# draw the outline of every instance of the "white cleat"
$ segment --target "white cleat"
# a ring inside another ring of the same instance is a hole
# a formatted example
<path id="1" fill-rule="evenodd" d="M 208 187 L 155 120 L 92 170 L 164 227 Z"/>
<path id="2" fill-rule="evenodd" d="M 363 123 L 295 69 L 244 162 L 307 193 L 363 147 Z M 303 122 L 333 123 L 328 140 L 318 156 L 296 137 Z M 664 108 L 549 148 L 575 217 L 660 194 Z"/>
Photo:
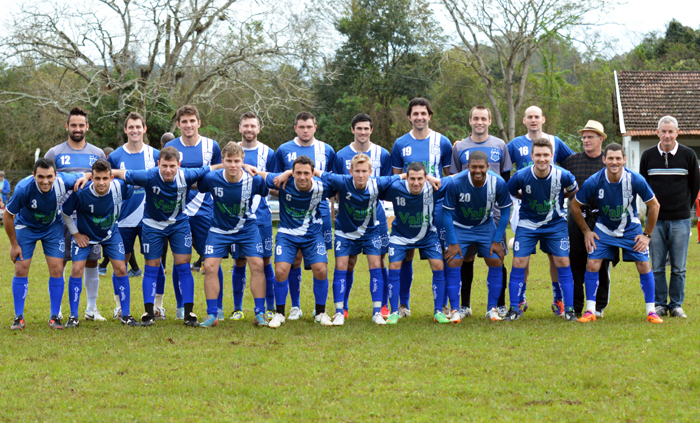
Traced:
<path id="1" fill-rule="evenodd" d="M 315 322 L 320 324 L 322 326 L 333 326 L 333 322 L 325 311 L 315 316 Z"/>
<path id="2" fill-rule="evenodd" d="M 86 321 L 87 320 L 96 321 L 102 322 L 107 320 L 100 314 L 99 310 L 95 310 L 91 312 L 86 311 L 85 316 Z"/>
<path id="3" fill-rule="evenodd" d="M 335 326 L 340 326 L 344 325 L 345 321 L 344 313 L 340 312 L 335 314 L 333 319 L 332 324 Z"/>
<path id="4" fill-rule="evenodd" d="M 496 308 L 492 308 L 492 309 L 486 312 L 485 318 L 491 321 L 501 321 L 504 320 L 500 317 L 499 312 Z"/>
<path id="5" fill-rule="evenodd" d="M 166 320 L 166 316 L 165 309 L 162 307 L 156 307 L 158 308 L 154 308 L 154 316 L 156 320 Z"/>
<path id="6" fill-rule="evenodd" d="M 462 306 L 459 311 L 461 319 L 463 319 L 472 315 L 472 311 L 470 307 Z"/>
<path id="7" fill-rule="evenodd" d="M 450 316 L 450 322 L 453 323 L 460 323 L 461 321 L 461 315 L 459 311 L 457 310 L 452 310 Z"/>
<path id="8" fill-rule="evenodd" d="M 298 307 L 292 307 L 288 318 L 290 320 L 298 320 L 302 317 L 303 313 L 301 309 Z"/>
<path id="9" fill-rule="evenodd" d="M 508 310 L 507 310 L 506 306 L 500 306 L 502 307 L 498 307 L 498 309 L 497 309 L 499 317 L 503 318 L 504 317 L 506 316 Z"/>
<path id="10" fill-rule="evenodd" d="M 60 320 L 64 319 L 63 318 L 62 311 L 62 305 L 59 309 L 59 312 L 57 316 L 59 319 Z"/>
<path id="11" fill-rule="evenodd" d="M 375 313 L 372 318 L 372 322 L 378 325 L 386 325 L 386 321 L 385 320 L 381 314 L 381 312 L 377 312 L 379 313 Z"/>
<path id="12" fill-rule="evenodd" d="M 398 312 L 400 317 L 410 317 L 411 315 L 411 310 L 408 308 L 400 304 Z"/>
<path id="13" fill-rule="evenodd" d="M 271 328 L 278 328 L 283 324 L 285 323 L 285 316 L 279 313 L 276 313 L 270 321 L 269 320 L 268 326 Z"/>
<path id="14" fill-rule="evenodd" d="M 122 313 L 121 307 L 115 307 L 113 311 L 113 318 L 116 319 L 121 319 L 122 315 L 121 311 Z"/>

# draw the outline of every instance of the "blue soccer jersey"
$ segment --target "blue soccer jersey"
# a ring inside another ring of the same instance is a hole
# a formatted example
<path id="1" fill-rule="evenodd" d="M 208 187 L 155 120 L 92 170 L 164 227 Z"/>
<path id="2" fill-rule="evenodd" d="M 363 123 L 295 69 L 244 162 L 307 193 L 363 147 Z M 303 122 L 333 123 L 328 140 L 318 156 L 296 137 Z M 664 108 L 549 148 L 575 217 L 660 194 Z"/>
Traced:
<path id="1" fill-rule="evenodd" d="M 637 215 L 636 197 L 639 196 L 645 203 L 653 199 L 654 194 L 647 182 L 640 174 L 624 168 L 620 181 L 612 184 L 607 178 L 607 169 L 603 168 L 586 180 L 575 196 L 577 202 L 584 205 L 588 198 L 595 197 L 599 212 L 596 227 L 609 236 L 621 237 L 627 232 L 633 231 L 637 233 L 642 233 L 640 220 Z"/>
<path id="2" fill-rule="evenodd" d="M 454 226 L 467 229 L 482 225 L 493 223 L 493 211 L 496 206 L 501 209 L 510 207 L 512 203 L 505 180 L 494 173 L 488 172 L 483 186 L 478 188 L 474 186 L 469 172 L 462 172 L 452 178 L 452 182 L 446 192 L 444 198 L 443 207 L 452 212 Z"/>
<path id="3" fill-rule="evenodd" d="M 531 155 L 532 151 L 532 141 L 527 134 L 515 138 L 506 145 L 512 162 L 516 171 L 532 165 L 533 163 Z M 575 154 L 573 150 L 559 138 L 555 136 L 545 134 L 545 137 L 548 138 L 553 145 L 553 163 L 563 164 L 565 159 L 571 155 Z"/>
<path id="4" fill-rule="evenodd" d="M 27 227 L 38 230 L 45 228 L 57 221 L 60 205 L 66 194 L 83 174 L 81 173 L 70 174 L 59 172 L 50 191 L 46 193 L 41 192 L 32 174 L 23 179 L 16 185 L 15 190 L 6 207 L 6 211 L 15 216 L 15 229 Z"/>
<path id="5" fill-rule="evenodd" d="M 427 138 L 421 140 L 415 139 L 411 131 L 395 141 L 391 153 L 391 163 L 393 168 L 405 172 L 408 165 L 413 162 L 420 162 L 424 164 L 427 170 L 428 176 L 432 176 L 437 178 L 441 178 L 443 174 L 443 168 L 449 167 L 451 162 L 452 146 L 449 140 L 443 135 L 432 130 Z"/>
<path id="6" fill-rule="evenodd" d="M 185 145 L 181 138 L 177 138 L 167 143 L 165 147 L 174 147 L 180 152 L 181 168 L 186 169 L 194 169 L 222 163 L 221 152 L 217 142 L 209 138 L 200 136 L 199 141 L 193 146 L 189 146 Z M 211 216 L 213 209 L 213 200 L 209 194 L 201 193 L 198 190 L 194 189 L 188 193 L 186 214 L 190 216 Z"/>
<path id="7" fill-rule="evenodd" d="M 566 192 L 573 192 L 579 187 L 573 175 L 566 170 L 554 165 L 550 165 L 550 171 L 547 177 L 539 178 L 535 175 L 534 166 L 527 167 L 516 172 L 508 182 L 508 188 L 511 195 L 516 197 L 520 190 L 522 194 L 518 228 L 523 227 L 529 229 L 538 229 L 561 220 L 566 220 L 566 213 L 562 207 Z"/>
<path id="8" fill-rule="evenodd" d="M 306 156 L 313 160 L 315 168 L 324 171 L 332 171 L 335 158 L 335 153 L 332 147 L 322 141 L 314 139 L 310 146 L 301 146 L 296 138 L 283 144 L 278 148 L 275 154 L 276 162 L 275 172 L 283 172 L 292 168 L 292 164 L 297 157 Z"/>
<path id="9" fill-rule="evenodd" d="M 187 219 L 186 210 L 186 202 L 190 185 L 200 181 L 211 169 L 207 166 L 196 169 L 179 169 L 173 182 L 165 182 L 161 176 L 158 167 L 147 170 L 126 170 L 124 179 L 128 184 L 145 187 L 146 199 L 143 223 L 155 229 L 163 229 L 172 224 Z"/>
<path id="10" fill-rule="evenodd" d="M 116 179 L 110 183 L 110 189 L 105 195 L 98 195 L 92 183 L 79 191 L 73 192 L 62 206 L 63 214 L 70 216 L 73 212 L 77 212 L 77 226 L 79 233 L 88 236 L 91 244 L 96 244 L 111 238 L 115 230 L 115 226 L 120 216 L 124 201 L 131 197 L 134 191 L 133 187 L 126 185 L 124 181 Z"/>
<path id="11" fill-rule="evenodd" d="M 276 172 L 276 159 L 274 150 L 259 141 L 255 148 L 242 148 L 245 152 L 244 163 L 257 168 L 259 170 L 267 172 Z M 271 224 L 271 215 L 267 195 L 263 196 L 255 195 L 253 199 L 252 210 L 255 215 L 258 224 L 268 225 Z"/>
<path id="12" fill-rule="evenodd" d="M 236 234 L 255 225 L 256 219 L 252 206 L 254 201 L 254 197 L 267 196 L 268 190 L 261 176 L 252 176 L 244 171 L 239 181 L 234 183 L 227 181 L 224 175 L 225 169 L 220 169 L 206 175 L 198 184 L 198 191 L 205 193 L 210 193 L 214 201 L 214 207 L 211 232 L 222 234 Z"/>
<path id="13" fill-rule="evenodd" d="M 339 209 L 336 217 L 335 234 L 340 237 L 352 240 L 361 239 L 366 233 L 380 226 L 378 209 L 382 208 L 378 200 L 381 194 L 394 182 L 401 179 L 398 175 L 370 179 L 365 189 L 361 190 L 355 187 L 352 176 L 346 175 L 337 175 L 324 172 L 321 179 L 339 193 Z"/>
<path id="14" fill-rule="evenodd" d="M 336 193 L 329 185 L 318 179 L 313 179 L 311 190 L 307 191 L 301 191 L 297 189 L 294 178 L 290 178 L 287 183 L 285 188 L 279 189 L 280 217 L 278 232 L 294 236 L 300 236 L 321 234 L 323 221 L 320 213 L 319 206 L 324 198 L 331 197 Z M 265 180 L 266 184 L 269 189 L 277 189 L 273 181 L 278 174 L 269 173 Z"/>
<path id="15" fill-rule="evenodd" d="M 383 199 L 393 202 L 395 217 L 392 223 L 391 232 L 391 243 L 399 245 L 410 245 L 421 240 L 430 232 L 437 234 L 434 212 L 436 204 L 442 199 L 452 182 L 452 178 L 442 178 L 442 184 L 440 190 L 436 191 L 428 181 L 424 184 L 422 192 L 417 195 L 411 194 L 409 190 L 408 181 L 400 180 L 393 182 L 384 193 Z"/>
<path id="16" fill-rule="evenodd" d="M 387 150 L 375 144 L 371 144 L 369 150 L 361 153 L 370 157 L 372 170 L 371 176 L 375 177 L 392 175 L 391 156 Z M 333 169 L 333 173 L 350 175 L 350 164 L 352 160 L 358 153 L 352 144 L 345 147 L 336 153 Z"/>
<path id="17" fill-rule="evenodd" d="M 155 167 L 159 158 L 159 151 L 149 146 L 144 144 L 139 152 L 135 153 L 131 153 L 123 146 L 115 150 L 107 159 L 113 169 L 134 170 L 147 170 Z M 118 223 L 119 227 L 138 227 L 142 225 L 145 202 L 145 188 L 135 185 L 133 195 L 124 201 Z"/>

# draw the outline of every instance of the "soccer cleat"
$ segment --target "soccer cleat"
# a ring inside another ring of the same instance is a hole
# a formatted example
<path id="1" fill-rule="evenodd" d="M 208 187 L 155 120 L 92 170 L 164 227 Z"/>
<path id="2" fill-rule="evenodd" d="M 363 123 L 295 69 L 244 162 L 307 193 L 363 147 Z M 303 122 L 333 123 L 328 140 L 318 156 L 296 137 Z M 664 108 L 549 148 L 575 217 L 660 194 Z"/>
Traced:
<path id="1" fill-rule="evenodd" d="M 207 328 L 212 327 L 218 325 L 219 321 L 217 315 L 209 314 L 205 320 L 198 325 L 201 327 Z M 187 325 L 187 320 L 185 322 Z"/>
<path id="2" fill-rule="evenodd" d="M 77 316 L 70 316 L 65 325 L 63 326 L 66 328 L 74 328 L 79 326 L 79 320 Z"/>
<path id="3" fill-rule="evenodd" d="M 497 308 L 492 308 L 486 312 L 485 318 L 488 320 L 493 321 L 502 321 L 503 319 L 499 314 Z"/>
<path id="4" fill-rule="evenodd" d="M 439 311 L 434 314 L 434 321 L 441 324 L 448 323 L 450 323 L 450 319 L 441 311 Z"/>
<path id="5" fill-rule="evenodd" d="M 184 324 L 191 327 L 197 327 L 201 324 L 197 321 L 197 316 L 192 312 L 190 312 L 189 315 L 185 316 L 184 320 Z"/>
<path id="6" fill-rule="evenodd" d="M 179 307 L 181 308 L 177 308 L 176 311 L 175 320 L 183 320 L 184 318 L 184 307 Z"/>
<path id="7" fill-rule="evenodd" d="M 225 320 L 224 312 L 223 309 L 218 309 L 217 314 L 217 319 L 222 321 Z"/>
<path id="8" fill-rule="evenodd" d="M 325 311 L 315 316 L 315 322 L 321 325 L 322 326 L 333 326 L 333 322 Z"/>
<path id="9" fill-rule="evenodd" d="M 131 278 L 132 277 L 139 277 L 143 275 L 143 273 L 141 269 L 135 271 L 132 269 L 127 272 L 127 277 Z"/>
<path id="10" fill-rule="evenodd" d="M 290 320 L 297 320 L 301 318 L 303 314 L 302 310 L 298 307 L 292 307 L 288 318 Z"/>
<path id="11" fill-rule="evenodd" d="M 442 309 L 443 314 L 444 314 L 449 317 L 451 314 L 452 310 L 446 305 L 444 305 Z"/>
<path id="12" fill-rule="evenodd" d="M 62 320 L 63 318 L 62 312 L 62 308 L 63 307 L 59 308 L 59 312 L 57 317 Z"/>
<path id="13" fill-rule="evenodd" d="M 283 314 L 277 313 L 273 316 L 273 318 L 268 322 L 268 326 L 271 328 L 278 328 L 283 324 L 285 323 L 285 318 Z"/>
<path id="14" fill-rule="evenodd" d="M 99 266 L 98 271 L 99 276 L 105 276 L 106 274 L 106 270 L 108 269 L 101 267 L 100 268 Z"/>
<path id="15" fill-rule="evenodd" d="M 121 314 L 121 307 L 115 307 L 113 311 L 113 318 L 115 319 L 119 319 L 122 317 Z"/>
<path id="16" fill-rule="evenodd" d="M 392 312 L 389 316 L 386 321 L 386 324 L 390 324 L 394 325 L 398 323 L 401 317 L 400 316 L 398 312 Z"/>
<path id="17" fill-rule="evenodd" d="M 164 308 L 165 307 L 156 307 L 158 308 L 154 308 L 154 316 L 156 320 L 165 320 L 166 318 L 166 312 Z"/>
<path id="18" fill-rule="evenodd" d="M 155 322 L 155 316 L 144 313 L 141 318 L 141 326 L 150 326 L 154 324 Z"/>
<path id="19" fill-rule="evenodd" d="M 451 313 L 450 318 L 450 322 L 453 323 L 460 323 L 461 321 L 461 315 L 459 311 L 457 310 L 452 310 Z"/>
<path id="20" fill-rule="evenodd" d="M 375 313 L 372 318 L 372 322 L 378 325 L 386 325 L 387 322 L 386 321 L 382 315 L 381 311 L 377 313 Z"/>
<path id="21" fill-rule="evenodd" d="M 528 306 L 527 300 L 523 300 L 523 301 L 519 303 L 519 307 L 520 309 L 523 313 L 527 311 L 529 308 L 529 304 Z"/>
<path id="22" fill-rule="evenodd" d="M 257 327 L 265 327 L 269 326 L 269 323 L 265 317 L 266 316 L 262 313 L 255 315 L 253 324 Z"/>
<path id="23" fill-rule="evenodd" d="M 566 311 L 563 317 L 564 319 L 565 320 L 569 322 L 577 322 L 579 321 L 576 316 L 575 312 L 572 310 L 568 311 Z"/>
<path id="24" fill-rule="evenodd" d="M 385 319 L 389 317 L 390 313 L 390 312 L 387 305 L 383 305 L 380 312 L 382 317 Z"/>
<path id="25" fill-rule="evenodd" d="M 275 310 L 267 310 L 265 313 L 265 317 L 268 322 L 276 315 Z"/>
<path id="26" fill-rule="evenodd" d="M 334 326 L 340 326 L 344 325 L 345 321 L 345 317 L 344 313 L 336 313 L 334 316 L 333 320 L 332 322 Z"/>
<path id="27" fill-rule="evenodd" d="M 667 307 L 665 306 L 656 306 L 655 309 L 656 314 L 659 316 L 666 316 L 667 314 Z"/>
<path id="28" fill-rule="evenodd" d="M 505 321 L 513 321 L 517 320 L 523 315 L 523 311 L 518 308 L 512 307 L 511 307 L 503 319 Z"/>
<path id="29" fill-rule="evenodd" d="M 230 319 L 231 320 L 239 321 L 244 319 L 245 315 L 243 311 L 241 310 L 236 310 L 231 314 Z"/>
<path id="30" fill-rule="evenodd" d="M 398 312 L 400 317 L 410 317 L 411 313 L 411 312 L 410 308 L 409 308 L 404 305 L 400 305 L 399 307 L 399 311 Z"/>
<path id="31" fill-rule="evenodd" d="M 651 323 L 658 324 L 663 322 L 663 320 L 659 317 L 657 313 L 652 311 L 653 312 L 649 312 L 647 316 L 647 321 Z"/>
<path id="32" fill-rule="evenodd" d="M 672 317 L 683 318 L 687 318 L 687 315 L 686 315 L 681 307 L 677 307 L 670 310 L 669 315 Z"/>
<path id="33" fill-rule="evenodd" d="M 462 306 L 459 311 L 460 317 L 462 319 L 463 319 L 472 315 L 472 311 L 470 307 Z"/>
<path id="34" fill-rule="evenodd" d="M 123 316 L 120 320 L 123 325 L 126 325 L 130 327 L 134 327 L 141 326 L 141 324 L 132 316 L 130 315 L 126 315 L 128 316 Z"/>
<path id="35" fill-rule="evenodd" d="M 344 309 L 343 312 L 344 318 L 347 319 L 349 315 L 349 313 L 347 309 Z"/>
<path id="36" fill-rule="evenodd" d="M 499 316 L 503 318 L 504 317 L 506 316 L 508 310 L 505 306 L 501 306 L 497 308 Z"/>
<path id="37" fill-rule="evenodd" d="M 599 310 L 601 311 L 596 310 L 595 313 L 596 318 L 603 318 L 604 314 L 604 310 Z"/>
<path id="38" fill-rule="evenodd" d="M 61 320 L 57 315 L 53 315 L 48 322 L 49 326 L 51 329 L 60 330 L 64 329 L 64 327 L 61 322 Z"/>
<path id="39" fill-rule="evenodd" d="M 562 316 L 564 313 L 564 305 L 562 301 L 560 300 L 556 300 L 558 301 L 554 301 L 551 305 L 552 312 L 557 316 Z"/>
<path id="40" fill-rule="evenodd" d="M 583 315 L 583 316 L 578 319 L 579 322 L 586 323 L 593 321 L 596 321 L 596 317 L 595 313 L 589 310 L 587 310 Z"/>
<path id="41" fill-rule="evenodd" d="M 15 318 L 10 328 L 12 330 L 23 330 L 25 326 L 25 322 L 22 315 L 20 315 Z"/>
<path id="42" fill-rule="evenodd" d="M 100 314 L 99 310 L 93 310 L 95 311 L 91 312 L 86 311 L 85 315 L 85 319 L 87 320 L 94 321 L 98 321 L 102 322 L 107 320 Z"/>
<path id="43" fill-rule="evenodd" d="M 193 264 L 191 264 L 191 270 L 194 272 L 198 273 L 201 271 L 202 265 L 201 267 L 202 262 L 201 257 Z"/>

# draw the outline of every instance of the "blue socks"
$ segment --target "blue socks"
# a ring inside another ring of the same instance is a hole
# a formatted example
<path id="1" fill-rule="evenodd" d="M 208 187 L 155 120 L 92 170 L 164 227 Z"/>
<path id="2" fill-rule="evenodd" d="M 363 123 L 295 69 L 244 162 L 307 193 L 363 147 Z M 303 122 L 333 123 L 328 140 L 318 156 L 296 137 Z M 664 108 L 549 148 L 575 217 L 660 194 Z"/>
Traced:
<path id="1" fill-rule="evenodd" d="M 284 307 L 286 304 L 286 300 L 288 292 L 288 280 L 281 281 L 277 281 L 275 278 L 274 283 L 274 294 L 275 298 L 276 306 L 280 306 Z"/>
<path id="2" fill-rule="evenodd" d="M 118 285 L 119 292 L 120 304 L 122 311 L 122 316 L 127 316 L 131 315 L 130 310 L 130 284 L 128 276 L 124 276 L 122 277 L 114 277 L 115 285 Z M 160 269 L 162 270 L 162 266 Z"/>
<path id="3" fill-rule="evenodd" d="M 560 283 L 558 282 L 552 281 L 553 301 L 553 302 L 562 301 L 563 299 L 563 295 Z"/>
<path id="4" fill-rule="evenodd" d="M 640 282 L 641 288 L 644 294 L 645 302 L 647 304 L 655 302 L 655 282 L 653 273 L 651 271 L 645 274 L 640 274 Z"/>
<path id="5" fill-rule="evenodd" d="M 389 291 L 388 286 L 389 278 L 388 274 L 388 270 L 385 266 L 381 268 L 383 280 L 383 290 L 382 299 L 381 301 L 382 305 L 388 305 L 388 293 Z"/>
<path id="6" fill-rule="evenodd" d="M 327 278 L 323 280 L 319 280 L 314 277 L 313 280 L 313 290 L 315 299 L 315 303 L 318 305 L 325 306 L 327 300 L 328 292 L 328 280 Z M 342 311 L 342 305 L 341 307 L 341 313 Z"/>
<path id="7" fill-rule="evenodd" d="M 432 284 L 434 300 L 434 306 L 435 312 L 442 312 L 442 308 L 444 303 L 445 287 L 445 281 L 444 270 L 440 270 L 438 271 L 433 271 L 433 284 Z"/>
<path id="8" fill-rule="evenodd" d="M 218 312 L 218 310 L 217 299 L 206 299 L 207 307 L 207 314 L 210 315 L 217 316 Z"/>
<path id="9" fill-rule="evenodd" d="M 409 309 L 410 293 L 411 287 L 413 280 L 413 275 L 412 261 L 403 261 L 400 272 L 400 304 L 404 305 Z"/>
<path id="10" fill-rule="evenodd" d="M 51 309 L 51 316 L 59 314 L 62 300 L 64 292 L 64 281 L 62 277 L 55 278 L 50 276 L 49 281 L 49 289 Z"/>
<path id="11" fill-rule="evenodd" d="M 563 300 L 565 308 L 565 311 L 573 311 L 574 293 L 573 277 L 570 266 L 564 267 L 558 267 L 557 270 L 559 281 L 560 286 L 563 293 Z"/>
<path id="12" fill-rule="evenodd" d="M 174 266 L 178 274 L 179 283 L 182 296 L 183 305 L 186 304 L 193 304 L 194 294 L 194 281 L 190 267 L 189 262 Z"/>
<path id="13" fill-rule="evenodd" d="M 348 304 L 350 292 L 352 288 L 354 281 L 354 271 L 347 271 L 346 280 L 346 285 L 344 297 L 344 310 L 349 310 L 349 308 Z"/>
<path id="14" fill-rule="evenodd" d="M 334 271 L 333 284 L 333 300 L 335 307 L 336 313 L 341 312 L 342 314 L 343 310 L 344 303 L 346 296 L 346 285 L 347 271 L 336 270 Z M 314 293 L 316 296 L 316 287 L 317 281 L 314 277 Z M 318 304 L 324 304 L 326 303 L 317 303 Z"/>
<path id="15" fill-rule="evenodd" d="M 165 284 L 165 277 L 164 268 L 161 264 L 158 268 L 158 273 L 156 281 L 156 294 L 158 295 L 162 295 L 164 294 Z"/>
<path id="16" fill-rule="evenodd" d="M 518 309 L 519 307 L 520 299 L 524 292 L 525 278 L 525 268 L 518 268 L 512 267 L 509 285 L 509 293 L 510 307 Z"/>
<path id="17" fill-rule="evenodd" d="M 275 281 L 274 276 L 274 272 L 272 264 L 267 264 L 269 265 L 264 266 L 264 271 L 266 283 L 266 296 L 267 310 L 275 310 L 275 296 L 274 283 Z"/>
<path id="18" fill-rule="evenodd" d="M 400 292 L 401 286 L 401 269 L 388 269 L 388 297 L 391 309 L 391 312 L 398 312 Z"/>
<path id="19" fill-rule="evenodd" d="M 503 267 L 489 267 L 487 275 L 487 286 L 488 294 L 487 307 L 487 311 L 497 307 L 498 302 L 502 288 L 503 282 Z"/>
<path id="20" fill-rule="evenodd" d="M 217 300 L 217 306 L 219 310 L 223 310 L 223 294 L 224 288 L 223 281 L 223 272 L 221 266 L 219 266 L 218 270 L 219 290 L 219 294 Z"/>
<path id="21" fill-rule="evenodd" d="M 289 273 L 288 278 L 288 284 L 292 307 L 300 307 L 300 300 L 301 278 L 301 267 L 297 268 L 292 268 Z"/>
<path id="22" fill-rule="evenodd" d="M 459 301 L 460 295 L 461 273 L 461 267 L 445 267 L 446 281 L 446 293 L 450 303 L 452 310 L 459 310 L 460 306 Z"/>
<path id="23" fill-rule="evenodd" d="M 590 272 L 586 269 L 584 277 L 584 282 L 586 301 L 596 301 L 597 290 L 599 285 L 599 272 Z"/>
<path id="24" fill-rule="evenodd" d="M 239 267 L 234 265 L 232 279 L 232 283 L 234 306 L 234 311 L 238 310 L 242 310 L 242 306 L 243 298 L 246 282 L 246 266 Z"/>
<path id="25" fill-rule="evenodd" d="M 265 311 L 265 300 L 267 300 L 263 297 L 259 298 L 254 298 L 254 311 L 255 315 L 263 314 Z"/>
<path id="26" fill-rule="evenodd" d="M 373 269 L 370 269 L 370 288 L 371 296 L 373 307 L 373 314 L 381 312 L 382 302 L 385 297 L 384 290 L 384 281 L 381 268 L 377 268 Z"/>
<path id="27" fill-rule="evenodd" d="M 157 287 L 157 280 L 159 269 L 159 267 L 146 265 L 144 267 L 144 276 L 142 281 L 142 285 L 143 297 L 144 304 L 153 304 L 155 298 Z"/>
<path id="28" fill-rule="evenodd" d="M 15 313 L 15 317 L 23 315 L 25 302 L 28 291 L 28 277 L 18 277 L 14 276 L 13 279 L 12 288 L 14 303 Z"/>
<path id="29" fill-rule="evenodd" d="M 179 282 L 179 279 L 175 265 L 173 265 L 172 270 L 172 277 L 173 285 L 177 308 L 182 308 L 184 307 L 182 299 L 182 295 Z"/>
<path id="30" fill-rule="evenodd" d="M 79 305 L 80 297 L 83 287 L 83 282 L 81 277 L 76 278 L 71 276 L 69 279 L 69 295 L 70 315 L 77 317 L 79 312 Z"/>

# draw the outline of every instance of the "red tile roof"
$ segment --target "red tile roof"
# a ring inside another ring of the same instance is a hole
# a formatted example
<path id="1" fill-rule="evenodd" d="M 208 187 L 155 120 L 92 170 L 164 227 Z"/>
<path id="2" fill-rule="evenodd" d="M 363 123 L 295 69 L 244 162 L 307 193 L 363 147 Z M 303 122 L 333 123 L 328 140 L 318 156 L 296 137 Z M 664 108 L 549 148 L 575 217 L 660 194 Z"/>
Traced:
<path id="1" fill-rule="evenodd" d="M 675 72 L 665 71 L 661 72 L 645 71 L 617 71 L 617 78 L 625 128 L 627 136 L 638 136 L 655 135 L 658 121 L 662 116 L 671 115 L 679 121 L 680 135 L 700 135 L 700 72 L 696 71 Z M 615 111 L 614 116 L 615 122 L 619 124 L 617 112 L 617 100 L 614 96 Z"/>

